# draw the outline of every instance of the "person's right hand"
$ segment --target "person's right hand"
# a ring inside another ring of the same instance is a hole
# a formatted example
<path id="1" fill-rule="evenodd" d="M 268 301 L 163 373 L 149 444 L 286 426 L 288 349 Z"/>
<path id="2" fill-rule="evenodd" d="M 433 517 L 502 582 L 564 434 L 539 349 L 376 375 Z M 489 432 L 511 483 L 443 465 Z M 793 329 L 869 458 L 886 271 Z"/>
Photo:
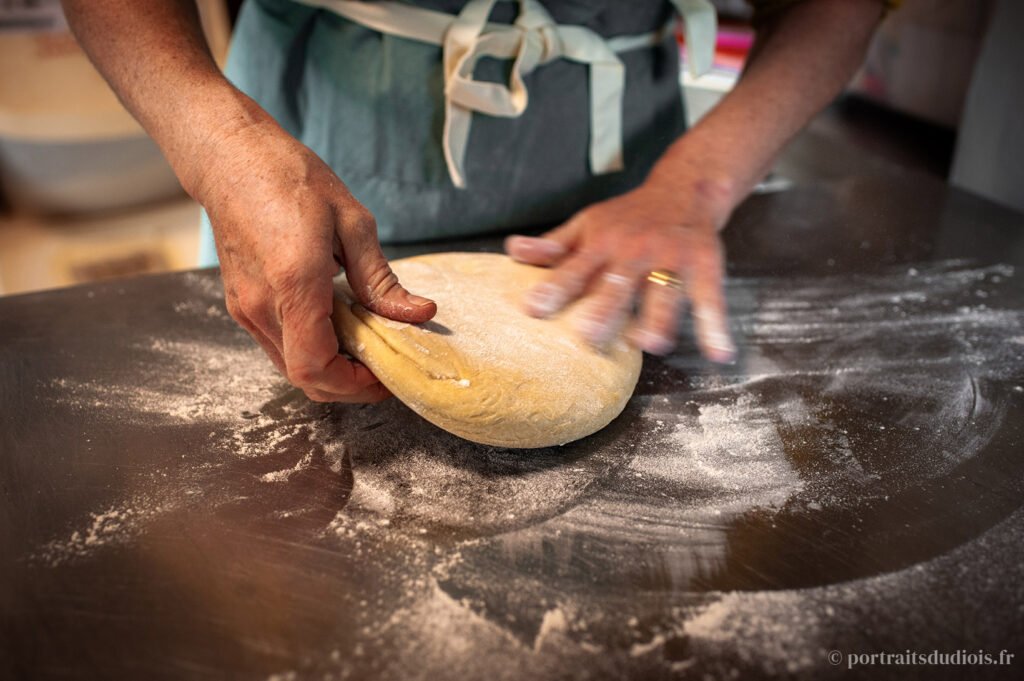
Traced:
<path id="1" fill-rule="evenodd" d="M 206 209 L 213 226 L 222 271 L 227 307 L 232 317 L 252 335 L 287 379 L 315 401 L 376 402 L 390 394 L 365 366 L 342 357 L 331 321 L 334 276 L 342 265 L 354 294 L 365 307 L 388 318 L 413 323 L 427 321 L 437 312 L 434 302 L 409 293 L 401 286 L 381 252 L 373 215 L 353 197 L 346 187 L 319 157 L 269 119 L 243 125 L 213 141 L 195 162 L 197 182 L 189 189 Z"/>

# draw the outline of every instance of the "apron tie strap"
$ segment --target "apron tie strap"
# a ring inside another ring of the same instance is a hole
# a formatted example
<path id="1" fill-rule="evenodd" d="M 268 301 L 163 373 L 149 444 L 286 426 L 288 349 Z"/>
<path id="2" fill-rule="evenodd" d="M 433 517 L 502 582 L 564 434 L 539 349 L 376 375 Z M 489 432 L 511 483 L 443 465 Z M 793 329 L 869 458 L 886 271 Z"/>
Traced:
<path id="1" fill-rule="evenodd" d="M 497 0 L 469 0 L 457 17 L 393 1 L 365 2 L 354 0 L 298 0 L 304 4 L 326 8 L 350 20 L 383 33 L 442 46 L 445 91 L 445 119 L 442 145 L 449 174 L 456 187 L 466 187 L 464 163 L 473 112 L 514 119 L 526 111 L 529 95 L 523 79 L 539 65 L 562 58 L 589 65 L 590 117 L 589 165 L 595 176 L 623 169 L 622 106 L 625 84 L 625 68 L 616 53 L 657 45 L 670 33 L 675 23 L 648 34 L 605 39 L 584 26 L 557 25 L 538 0 L 518 0 L 521 10 L 512 26 L 487 22 Z M 716 26 L 715 10 L 707 0 L 671 0 L 684 19 L 690 70 L 696 76 L 711 70 Z M 477 81 L 472 77 L 478 60 L 483 57 L 513 60 L 508 84 Z"/>
<path id="2" fill-rule="evenodd" d="M 457 187 L 465 187 L 464 160 L 473 112 L 503 117 L 519 117 L 528 106 L 528 93 L 523 78 L 538 65 L 563 57 L 590 65 L 590 107 L 591 123 L 590 166 L 595 175 L 622 170 L 621 110 L 624 85 L 624 68 L 620 60 L 599 35 L 583 27 L 557 26 L 537 0 L 520 0 L 521 11 L 511 30 L 482 32 L 496 0 L 470 0 L 447 31 L 443 45 L 446 105 L 443 145 L 450 176 Z M 514 59 L 508 85 L 473 80 L 473 74 L 477 61 L 484 56 Z"/>

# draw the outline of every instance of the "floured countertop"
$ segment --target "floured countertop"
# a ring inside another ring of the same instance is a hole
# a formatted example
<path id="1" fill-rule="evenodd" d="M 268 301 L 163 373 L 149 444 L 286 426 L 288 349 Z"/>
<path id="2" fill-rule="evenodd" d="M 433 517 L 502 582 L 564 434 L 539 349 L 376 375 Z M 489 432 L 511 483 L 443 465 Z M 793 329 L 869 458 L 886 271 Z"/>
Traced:
<path id="1" fill-rule="evenodd" d="M 0 678 L 543 679 L 849 677 L 830 653 L 1011 651 L 1024 660 L 1024 218 L 934 185 L 910 187 L 932 200 L 899 209 L 890 189 L 852 185 L 811 187 L 749 201 L 726 233 L 734 271 L 727 291 L 741 357 L 734 367 L 716 368 L 701 361 L 688 341 L 665 360 L 648 358 L 635 396 L 620 419 L 590 438 L 559 448 L 524 452 L 469 444 L 431 426 L 394 400 L 375 406 L 314 405 L 280 379 L 255 345 L 227 317 L 215 272 L 186 273 L 0 300 Z M 1002 678 L 1001 667 L 875 667 L 859 672 L 872 677 Z M 493 250 L 495 239 L 457 245 Z"/>

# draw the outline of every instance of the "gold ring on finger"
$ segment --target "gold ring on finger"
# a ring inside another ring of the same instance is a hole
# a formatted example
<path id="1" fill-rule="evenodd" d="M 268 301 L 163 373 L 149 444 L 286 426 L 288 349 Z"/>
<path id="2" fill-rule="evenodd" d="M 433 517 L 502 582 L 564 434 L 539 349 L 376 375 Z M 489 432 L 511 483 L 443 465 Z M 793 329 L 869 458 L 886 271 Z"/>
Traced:
<path id="1" fill-rule="evenodd" d="M 679 277 L 677 273 L 671 270 L 665 269 L 652 270 L 647 276 L 646 280 L 651 283 L 657 285 L 670 288 L 681 292 L 684 288 L 683 282 Z"/>

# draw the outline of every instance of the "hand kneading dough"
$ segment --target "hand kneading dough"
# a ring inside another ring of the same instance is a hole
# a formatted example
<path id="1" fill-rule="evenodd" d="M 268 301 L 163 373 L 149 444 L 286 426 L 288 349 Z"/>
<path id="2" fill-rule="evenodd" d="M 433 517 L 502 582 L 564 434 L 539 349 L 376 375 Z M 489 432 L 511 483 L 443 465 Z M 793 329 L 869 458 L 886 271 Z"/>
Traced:
<path id="1" fill-rule="evenodd" d="M 524 291 L 544 278 L 546 270 L 516 263 L 505 255 L 477 253 L 441 253 L 410 258 L 390 263 L 404 286 L 411 291 L 437 301 L 437 317 L 423 324 L 400 323 L 378 316 L 356 303 L 343 282 L 337 286 L 333 322 L 345 349 L 366 365 L 400 400 L 432 423 L 470 441 L 506 447 L 533 448 L 562 444 L 588 435 L 604 427 L 622 411 L 638 380 L 642 354 L 619 340 L 603 355 L 580 340 L 571 325 L 572 307 L 554 319 L 533 319 L 520 309 Z"/>

